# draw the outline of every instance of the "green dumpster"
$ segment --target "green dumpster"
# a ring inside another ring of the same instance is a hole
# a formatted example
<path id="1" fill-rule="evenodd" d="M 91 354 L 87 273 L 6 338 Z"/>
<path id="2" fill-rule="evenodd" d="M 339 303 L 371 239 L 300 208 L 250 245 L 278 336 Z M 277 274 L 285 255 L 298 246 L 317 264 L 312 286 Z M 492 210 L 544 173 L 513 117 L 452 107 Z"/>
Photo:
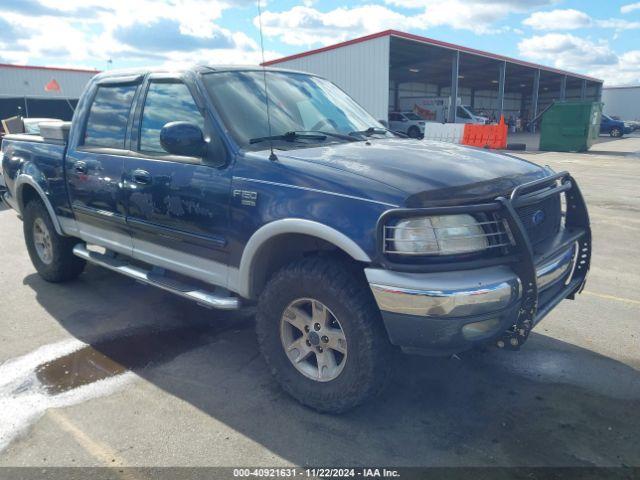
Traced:
<path id="1" fill-rule="evenodd" d="M 540 150 L 545 151 L 579 152 L 588 150 L 598 138 L 603 104 L 599 102 L 575 101 L 553 103 L 542 117 L 540 132 Z"/>

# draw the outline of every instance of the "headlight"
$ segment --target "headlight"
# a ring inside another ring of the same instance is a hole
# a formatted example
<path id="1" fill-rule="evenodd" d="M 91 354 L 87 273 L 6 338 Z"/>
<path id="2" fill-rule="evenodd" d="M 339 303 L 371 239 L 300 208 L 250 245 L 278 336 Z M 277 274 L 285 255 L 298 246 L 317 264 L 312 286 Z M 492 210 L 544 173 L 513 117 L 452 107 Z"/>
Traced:
<path id="1" fill-rule="evenodd" d="M 391 228 L 393 232 L 392 239 L 394 253 L 414 255 L 446 255 L 467 253 L 481 251 L 488 247 L 487 237 L 481 226 L 471 215 L 462 214 L 457 215 L 418 217 L 400 221 Z"/>

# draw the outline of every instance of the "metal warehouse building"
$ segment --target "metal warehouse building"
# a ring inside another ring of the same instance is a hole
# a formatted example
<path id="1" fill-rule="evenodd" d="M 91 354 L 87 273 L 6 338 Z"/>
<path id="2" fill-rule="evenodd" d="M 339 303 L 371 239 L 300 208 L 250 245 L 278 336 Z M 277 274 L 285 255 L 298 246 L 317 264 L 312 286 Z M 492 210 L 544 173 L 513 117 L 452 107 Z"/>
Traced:
<path id="1" fill-rule="evenodd" d="M 93 70 L 83 70 L 59 68 L 27 66 L 0 64 L 0 120 L 18 115 L 26 117 L 41 117 L 60 118 L 64 120 L 70 120 L 75 106 L 87 82 L 98 72 Z"/>
<path id="2" fill-rule="evenodd" d="M 554 100 L 569 100 L 576 99 L 599 100 L 601 96 L 602 80 L 444 42 L 400 31 L 388 30 L 382 32 L 326 47 L 267 62 L 266 65 L 288 68 L 317 74 L 329 79 L 341 87 L 377 118 L 386 120 L 389 112 L 403 110 L 410 98 L 448 97 L 496 119 L 502 114 L 527 121 L 533 119 Z M 448 109 L 448 121 L 455 121 L 455 102 L 450 102 Z"/>
<path id="3" fill-rule="evenodd" d="M 617 117 L 623 120 L 633 120 L 640 121 L 640 84 L 633 86 L 615 86 L 603 88 L 602 97 L 604 104 L 604 113 L 611 116 Z"/>

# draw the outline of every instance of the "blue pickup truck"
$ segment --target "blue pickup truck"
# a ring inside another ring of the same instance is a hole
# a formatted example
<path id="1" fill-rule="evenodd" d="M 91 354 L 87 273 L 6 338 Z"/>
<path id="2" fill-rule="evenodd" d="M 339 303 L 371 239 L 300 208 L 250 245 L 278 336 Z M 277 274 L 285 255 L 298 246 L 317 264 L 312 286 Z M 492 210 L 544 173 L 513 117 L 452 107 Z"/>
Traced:
<path id="1" fill-rule="evenodd" d="M 617 138 L 622 137 L 623 135 L 632 133 L 633 129 L 623 121 L 615 119 L 603 113 L 601 120 L 600 130 L 600 134 L 608 134 L 612 137 Z"/>
<path id="2" fill-rule="evenodd" d="M 182 71 L 112 71 L 95 76 L 81 98 L 71 123 L 40 124 L 40 135 L 6 135 L 2 145 L 2 168 L 7 189 L 2 199 L 22 217 L 27 248 L 36 270 L 48 282 L 63 282 L 79 277 L 86 263 L 95 264 L 216 309 L 255 308 L 258 344 L 271 371 L 283 388 L 302 403 L 324 412 L 340 412 L 356 406 L 381 389 L 389 372 L 389 355 L 398 347 L 406 352 L 446 355 L 486 345 L 516 350 L 525 342 L 532 328 L 563 299 L 572 298 L 583 288 L 590 262 L 591 238 L 587 209 L 576 181 L 566 172 L 557 173 L 513 156 L 401 136 L 389 131 L 335 85 L 315 75 L 272 69 L 202 66 Z"/>

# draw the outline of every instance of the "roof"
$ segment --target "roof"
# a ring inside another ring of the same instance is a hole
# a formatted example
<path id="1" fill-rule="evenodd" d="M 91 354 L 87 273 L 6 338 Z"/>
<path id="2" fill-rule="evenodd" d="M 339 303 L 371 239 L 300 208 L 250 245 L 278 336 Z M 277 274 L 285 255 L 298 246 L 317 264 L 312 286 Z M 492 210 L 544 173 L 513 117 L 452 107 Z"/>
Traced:
<path id="1" fill-rule="evenodd" d="M 196 65 L 177 68 L 167 67 L 134 67 L 122 69 L 115 69 L 101 72 L 95 77 L 95 81 L 98 81 L 127 76 L 141 76 L 149 74 L 170 75 L 179 75 L 188 72 L 204 73 L 209 72 L 242 71 L 257 71 L 261 72 L 264 70 L 276 72 L 295 73 L 300 73 L 306 75 L 314 75 L 307 72 L 303 72 L 284 68 L 264 68 L 258 65 L 206 65 L 198 64 Z"/>
<path id="2" fill-rule="evenodd" d="M 12 68 L 19 69 L 40 70 L 61 71 L 70 72 L 91 73 L 95 74 L 101 71 L 94 69 L 80 69 L 70 68 L 56 67 L 38 66 L 26 65 L 4 64 L 0 63 L 0 68 Z"/>
<path id="3" fill-rule="evenodd" d="M 618 89 L 640 89 L 640 84 L 636 85 L 623 85 L 607 86 L 603 87 L 603 90 Z"/>
<path id="4" fill-rule="evenodd" d="M 511 63 L 542 70 L 583 79 L 603 84 L 603 80 L 588 76 L 558 69 L 505 56 L 433 39 L 426 37 L 396 30 L 386 30 L 377 33 L 353 39 L 343 42 L 277 59 L 264 62 L 263 65 L 268 66 L 316 54 L 341 48 L 350 45 L 369 41 L 378 38 L 388 36 L 392 36 L 453 50 Z"/>

